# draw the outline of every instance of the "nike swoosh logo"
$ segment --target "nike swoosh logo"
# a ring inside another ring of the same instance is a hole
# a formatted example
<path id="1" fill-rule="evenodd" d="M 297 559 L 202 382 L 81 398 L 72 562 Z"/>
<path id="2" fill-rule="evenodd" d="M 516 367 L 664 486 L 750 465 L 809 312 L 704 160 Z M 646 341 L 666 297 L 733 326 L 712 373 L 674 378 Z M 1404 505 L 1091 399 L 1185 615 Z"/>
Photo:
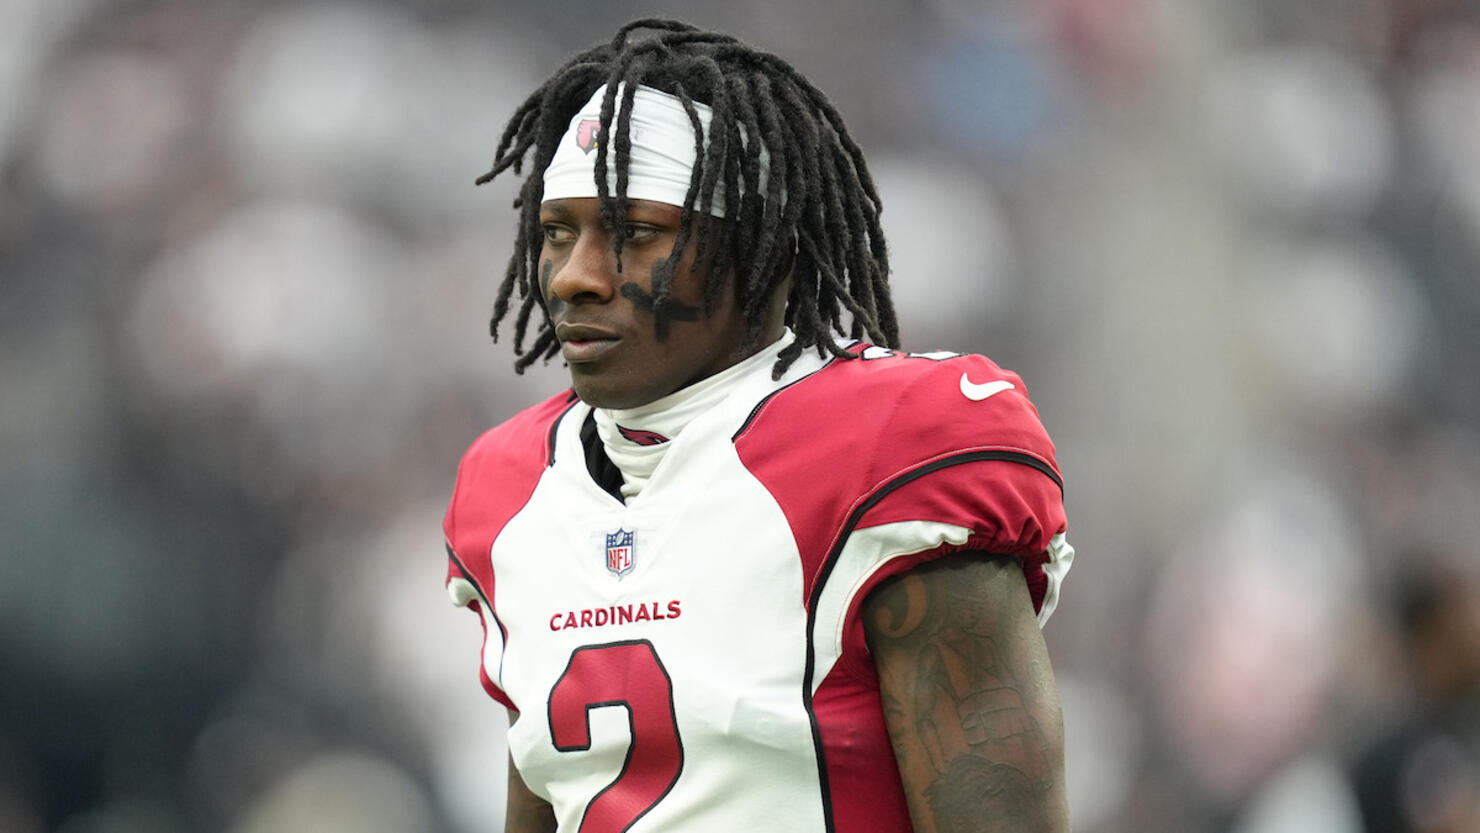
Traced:
<path id="1" fill-rule="evenodd" d="M 970 381 L 967 374 L 963 373 L 960 380 L 960 390 L 967 399 L 975 401 L 981 401 L 1006 390 L 1014 389 L 1015 385 L 1007 380 L 998 380 L 982 384 L 977 384 Z"/>

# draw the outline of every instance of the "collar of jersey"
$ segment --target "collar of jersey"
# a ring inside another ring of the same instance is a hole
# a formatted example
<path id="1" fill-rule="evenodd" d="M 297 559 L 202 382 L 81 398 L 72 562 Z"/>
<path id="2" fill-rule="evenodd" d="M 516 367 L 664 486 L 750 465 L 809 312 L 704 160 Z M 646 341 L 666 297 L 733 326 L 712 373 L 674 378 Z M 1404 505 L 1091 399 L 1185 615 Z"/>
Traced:
<path id="1" fill-rule="evenodd" d="M 716 407 L 753 376 L 770 373 L 778 354 L 796 338 L 788 327 L 779 339 L 750 357 L 720 372 L 650 403 L 630 409 L 594 409 L 597 431 L 607 455 L 624 475 L 623 496 L 630 501 L 645 486 L 675 438 L 698 416 Z M 644 446 L 628 439 L 619 430 L 618 425 L 631 431 L 657 433 L 669 441 Z"/>

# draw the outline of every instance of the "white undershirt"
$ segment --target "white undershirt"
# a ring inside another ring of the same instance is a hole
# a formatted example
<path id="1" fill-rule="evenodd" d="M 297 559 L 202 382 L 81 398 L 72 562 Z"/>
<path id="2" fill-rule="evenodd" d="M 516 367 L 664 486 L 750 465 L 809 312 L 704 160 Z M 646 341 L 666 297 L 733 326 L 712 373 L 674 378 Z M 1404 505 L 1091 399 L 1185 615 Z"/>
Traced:
<path id="1" fill-rule="evenodd" d="M 788 328 L 778 340 L 735 365 L 650 403 L 629 409 L 593 409 L 597 430 L 607 455 L 623 474 L 622 496 L 629 500 L 637 495 L 649 480 L 671 443 L 694 418 L 722 402 L 746 379 L 753 375 L 770 374 L 779 353 L 794 341 L 795 334 Z M 623 436 L 618 426 L 633 431 L 656 433 L 668 440 L 652 444 L 640 444 Z"/>

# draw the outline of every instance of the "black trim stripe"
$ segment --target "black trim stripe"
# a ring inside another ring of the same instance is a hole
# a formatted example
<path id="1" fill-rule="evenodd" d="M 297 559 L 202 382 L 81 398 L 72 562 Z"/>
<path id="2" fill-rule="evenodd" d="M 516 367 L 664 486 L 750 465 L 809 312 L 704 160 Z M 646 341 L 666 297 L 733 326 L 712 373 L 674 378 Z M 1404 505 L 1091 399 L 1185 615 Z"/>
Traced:
<path id="1" fill-rule="evenodd" d="M 585 464 L 589 475 L 596 484 L 619 503 L 626 504 L 621 490 L 626 481 L 623 473 L 611 460 L 600 437 L 592 409 L 580 428 L 580 438 L 585 456 Z"/>
<path id="2" fill-rule="evenodd" d="M 820 367 L 815 370 L 772 391 L 758 401 L 741 425 L 731 437 L 731 443 L 736 442 L 746 431 L 768 402 L 780 393 L 820 372 L 839 360 L 838 356 L 833 356 Z"/>
<path id="3" fill-rule="evenodd" d="M 827 833 L 835 833 L 835 829 L 825 753 L 820 727 L 813 703 L 813 679 L 816 668 L 814 636 L 816 614 L 822 592 L 851 534 L 864 515 L 892 492 L 924 476 L 954 466 L 983 461 L 1007 461 L 1027 465 L 1045 474 L 1063 490 L 1062 479 L 1047 464 L 1035 457 L 1021 452 L 1001 450 L 978 450 L 942 458 L 905 473 L 886 483 L 852 512 L 843 526 L 836 543 L 825 559 L 809 598 L 807 618 L 806 649 L 803 688 L 804 705 L 810 722 L 818 766 L 819 780 Z"/>
<path id="4" fill-rule="evenodd" d="M 484 607 L 492 618 L 499 630 L 503 644 L 500 654 L 500 665 L 498 671 L 498 684 L 502 691 L 502 667 L 503 659 L 507 651 L 508 641 L 508 632 L 483 589 L 453 550 L 450 544 L 446 544 L 447 554 L 462 576 L 475 590 Z"/>
<path id="5" fill-rule="evenodd" d="M 488 605 L 488 600 L 483 590 L 476 580 L 449 544 L 445 544 L 447 554 L 463 577 L 475 589 L 481 601 Z"/>
<path id="6" fill-rule="evenodd" d="M 987 455 L 971 462 L 976 462 L 988 460 L 1014 462 L 1029 466 L 1043 473 L 1057 485 L 1062 495 L 1064 485 L 1061 477 L 1052 467 L 1039 458 L 1027 453 L 1003 450 L 993 450 L 982 452 L 970 452 L 970 453 Z"/>
<path id="7" fill-rule="evenodd" d="M 547 436 L 547 468 L 554 465 L 557 436 L 558 429 L 563 420 L 579 400 L 573 391 L 569 394 L 567 406 L 552 423 Z"/>

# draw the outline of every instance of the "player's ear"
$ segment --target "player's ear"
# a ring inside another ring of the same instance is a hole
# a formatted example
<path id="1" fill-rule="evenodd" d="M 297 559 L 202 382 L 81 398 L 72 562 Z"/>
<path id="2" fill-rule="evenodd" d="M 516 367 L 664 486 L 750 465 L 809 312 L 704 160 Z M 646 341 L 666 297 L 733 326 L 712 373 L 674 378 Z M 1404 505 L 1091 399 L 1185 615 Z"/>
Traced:
<path id="1" fill-rule="evenodd" d="M 796 233 L 792 232 L 783 245 L 784 257 L 778 264 L 774 274 L 781 276 L 775 283 L 789 285 L 796 264 L 799 244 Z"/>
<path id="2" fill-rule="evenodd" d="M 770 283 L 773 287 L 770 302 L 773 316 L 783 315 L 786 304 L 792 289 L 799 252 L 799 239 L 794 229 L 783 244 L 784 258 L 778 263 Z M 779 305 L 781 310 L 774 309 Z"/>
<path id="3" fill-rule="evenodd" d="M 766 286 L 771 287 L 768 307 L 779 302 L 784 305 L 789 294 L 798 257 L 798 241 L 794 231 L 787 236 L 786 240 L 778 242 L 778 248 L 783 254 L 767 275 Z"/>
<path id="4" fill-rule="evenodd" d="M 767 306 L 765 321 L 766 332 L 778 332 L 786 326 L 788 305 L 792 286 L 792 279 L 789 272 L 784 278 L 775 285 L 771 291 Z"/>

